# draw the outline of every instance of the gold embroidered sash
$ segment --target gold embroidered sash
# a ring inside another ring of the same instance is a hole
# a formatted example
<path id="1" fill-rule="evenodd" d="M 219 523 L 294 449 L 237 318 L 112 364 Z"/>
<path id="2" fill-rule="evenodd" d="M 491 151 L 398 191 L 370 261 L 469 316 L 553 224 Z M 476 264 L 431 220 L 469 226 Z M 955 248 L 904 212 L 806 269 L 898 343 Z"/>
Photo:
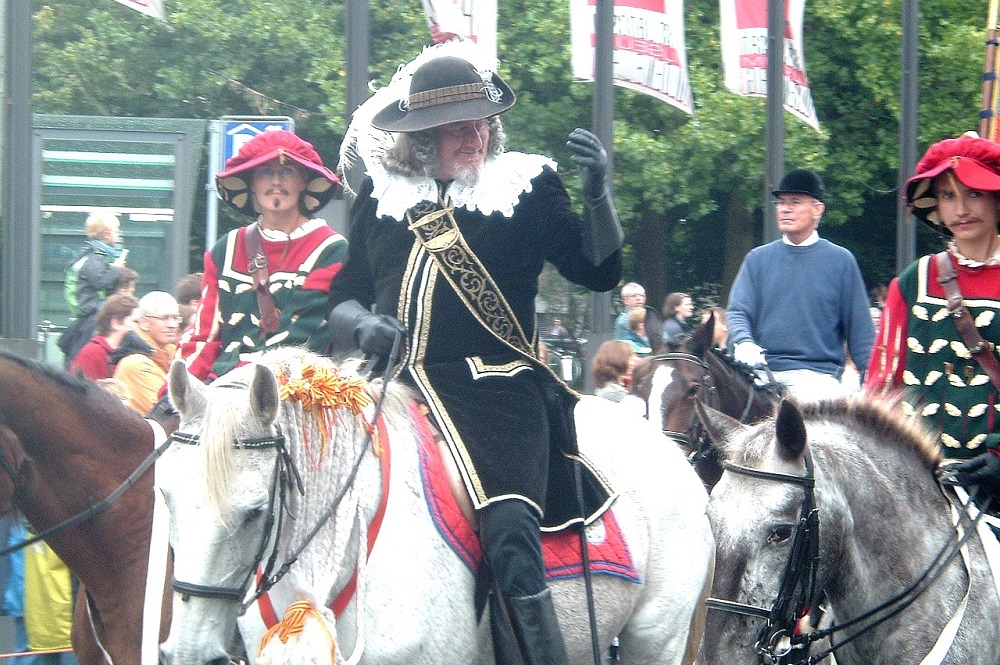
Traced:
<path id="1" fill-rule="evenodd" d="M 407 211 L 408 227 L 430 255 L 455 292 L 484 327 L 495 336 L 524 355 L 534 359 L 532 347 L 511 307 L 487 270 L 475 253 L 469 248 L 454 218 L 453 206 L 424 202 Z"/>

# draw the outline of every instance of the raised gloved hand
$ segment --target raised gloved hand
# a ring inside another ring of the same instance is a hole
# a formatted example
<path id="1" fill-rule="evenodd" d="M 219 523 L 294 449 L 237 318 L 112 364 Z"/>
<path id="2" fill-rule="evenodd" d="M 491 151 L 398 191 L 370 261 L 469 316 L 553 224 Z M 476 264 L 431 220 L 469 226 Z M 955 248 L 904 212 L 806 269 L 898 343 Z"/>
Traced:
<path id="1" fill-rule="evenodd" d="M 986 452 L 966 461 L 951 467 L 950 472 L 955 481 L 972 491 L 973 487 L 978 487 L 980 497 L 984 498 L 988 496 L 1000 496 L 1000 456 L 992 452 Z"/>
<path id="2" fill-rule="evenodd" d="M 374 371 L 381 371 L 387 364 L 393 365 L 398 361 L 398 357 L 391 357 L 395 339 L 398 334 L 404 342 L 408 331 L 401 321 L 388 315 L 373 313 L 354 299 L 338 304 L 331 312 L 329 318 L 332 345 L 334 350 L 349 348 L 359 348 L 365 355 L 377 358 Z M 399 352 L 402 352 L 403 344 L 400 344 Z"/>
<path id="3" fill-rule="evenodd" d="M 608 157 L 607 153 L 598 137 L 591 132 L 581 128 L 576 128 L 570 133 L 567 145 L 573 152 L 572 159 L 579 168 L 582 192 L 586 199 L 588 205 L 601 199 L 606 193 L 605 184 L 608 166 Z"/>
<path id="4" fill-rule="evenodd" d="M 764 354 L 764 349 L 753 342 L 746 341 L 734 344 L 733 356 L 736 361 L 752 367 L 763 366 L 767 364 Z"/>
<path id="5" fill-rule="evenodd" d="M 597 136 L 586 130 L 578 128 L 570 132 L 568 145 L 573 152 L 572 160 L 579 166 L 581 185 L 588 223 L 584 228 L 581 250 L 594 266 L 598 266 L 620 249 L 624 240 L 624 233 L 616 213 L 606 182 L 608 166 L 608 155 Z"/>

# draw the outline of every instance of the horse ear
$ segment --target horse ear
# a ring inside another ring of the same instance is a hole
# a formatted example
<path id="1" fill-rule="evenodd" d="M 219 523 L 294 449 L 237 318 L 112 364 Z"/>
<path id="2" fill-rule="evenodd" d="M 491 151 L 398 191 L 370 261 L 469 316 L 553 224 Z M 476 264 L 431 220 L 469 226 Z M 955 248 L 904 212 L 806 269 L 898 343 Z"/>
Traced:
<path id="1" fill-rule="evenodd" d="M 204 384 L 189 373 L 186 364 L 180 360 L 174 360 L 170 367 L 168 378 L 168 393 L 172 404 L 183 416 L 188 417 L 196 411 L 203 411 L 206 405 L 205 390 Z"/>
<path id="2" fill-rule="evenodd" d="M 712 441 L 719 448 L 724 450 L 727 443 L 749 428 L 735 419 L 709 406 L 698 400 L 695 404 L 698 418 L 706 429 Z"/>
<path id="3" fill-rule="evenodd" d="M 712 346 L 714 331 L 714 312 L 706 322 L 695 329 L 691 336 L 689 344 L 690 352 L 697 357 L 703 357 Z"/>
<path id="4" fill-rule="evenodd" d="M 807 433 L 801 413 L 794 402 L 782 399 L 775 422 L 776 435 L 779 455 L 786 460 L 798 459 L 803 453 L 806 443 Z"/>
<path id="5" fill-rule="evenodd" d="M 280 400 L 279 391 L 276 377 L 271 370 L 261 365 L 256 365 L 254 375 L 250 388 L 250 403 L 255 415 L 260 422 L 267 425 L 271 424 L 277 416 Z"/>

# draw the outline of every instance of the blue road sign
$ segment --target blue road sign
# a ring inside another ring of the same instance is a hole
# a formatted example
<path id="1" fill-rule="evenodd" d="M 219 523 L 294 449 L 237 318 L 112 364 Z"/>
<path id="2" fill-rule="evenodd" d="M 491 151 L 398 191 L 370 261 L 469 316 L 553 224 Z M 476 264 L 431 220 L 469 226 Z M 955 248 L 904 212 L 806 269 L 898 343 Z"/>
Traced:
<path id="1" fill-rule="evenodd" d="M 227 160 L 236 155 L 245 143 L 265 131 L 278 130 L 294 131 L 294 122 L 291 117 L 281 116 L 229 116 L 222 118 L 222 148 L 220 157 L 221 161 L 217 170 L 222 170 Z"/>

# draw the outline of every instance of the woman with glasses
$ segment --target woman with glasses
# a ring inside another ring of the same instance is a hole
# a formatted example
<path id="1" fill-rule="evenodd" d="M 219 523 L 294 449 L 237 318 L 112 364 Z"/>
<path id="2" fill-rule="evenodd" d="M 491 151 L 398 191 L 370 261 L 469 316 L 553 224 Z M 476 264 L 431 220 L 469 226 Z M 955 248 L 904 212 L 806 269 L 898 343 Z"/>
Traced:
<path id="1" fill-rule="evenodd" d="M 176 352 L 176 344 L 179 337 L 181 319 L 177 302 L 171 294 L 161 291 L 152 291 L 139 300 L 137 327 L 136 332 L 147 347 L 119 360 L 112 377 L 121 380 L 128 392 L 127 405 L 141 414 L 146 415 L 158 400 L 160 391 L 165 384 L 167 372 Z"/>

